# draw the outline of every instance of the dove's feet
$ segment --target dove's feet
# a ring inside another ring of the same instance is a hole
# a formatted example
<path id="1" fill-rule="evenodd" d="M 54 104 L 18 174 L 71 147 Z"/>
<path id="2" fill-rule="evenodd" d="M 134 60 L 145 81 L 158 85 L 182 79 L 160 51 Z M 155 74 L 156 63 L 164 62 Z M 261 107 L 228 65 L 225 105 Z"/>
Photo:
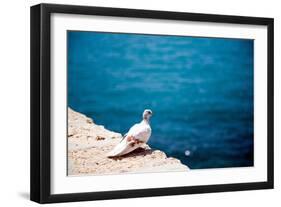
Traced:
<path id="1" fill-rule="evenodd" d="M 131 136 L 127 138 L 127 140 L 133 148 L 135 145 L 142 144 L 143 142 Z"/>

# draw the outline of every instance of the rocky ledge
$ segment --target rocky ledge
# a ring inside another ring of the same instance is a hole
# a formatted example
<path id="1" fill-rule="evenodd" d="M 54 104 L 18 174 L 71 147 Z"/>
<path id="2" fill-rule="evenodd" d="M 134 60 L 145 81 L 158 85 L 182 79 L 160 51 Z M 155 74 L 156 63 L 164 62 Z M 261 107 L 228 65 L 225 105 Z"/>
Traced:
<path id="1" fill-rule="evenodd" d="M 80 113 L 76 112 L 69 108 L 68 109 L 68 175 L 97 175 L 108 174 L 131 173 L 156 172 L 186 171 L 190 169 L 179 161 L 180 160 L 171 157 L 167 157 L 165 153 L 159 150 L 151 149 L 147 144 L 144 148 L 140 148 L 124 156 L 116 158 L 107 158 L 106 155 L 121 140 L 122 136 L 120 133 L 113 132 L 106 129 L 100 125 L 96 125 L 93 120 Z"/>

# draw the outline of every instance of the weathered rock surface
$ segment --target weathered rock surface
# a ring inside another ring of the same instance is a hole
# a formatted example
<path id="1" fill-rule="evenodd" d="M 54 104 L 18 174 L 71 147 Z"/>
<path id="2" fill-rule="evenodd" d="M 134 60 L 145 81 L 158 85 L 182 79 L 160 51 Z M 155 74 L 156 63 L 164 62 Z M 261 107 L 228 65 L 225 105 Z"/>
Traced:
<path id="1" fill-rule="evenodd" d="M 122 135 L 108 130 L 102 126 L 94 124 L 93 120 L 80 113 L 76 112 L 69 108 L 68 111 L 68 175 L 95 175 L 110 174 L 129 173 L 154 172 L 187 171 L 189 168 L 181 163 L 178 159 L 167 157 L 165 153 L 161 151 L 152 149 L 147 145 L 142 149 L 140 148 L 124 156 L 116 158 L 107 158 L 106 155 L 116 144 L 120 142 Z"/>

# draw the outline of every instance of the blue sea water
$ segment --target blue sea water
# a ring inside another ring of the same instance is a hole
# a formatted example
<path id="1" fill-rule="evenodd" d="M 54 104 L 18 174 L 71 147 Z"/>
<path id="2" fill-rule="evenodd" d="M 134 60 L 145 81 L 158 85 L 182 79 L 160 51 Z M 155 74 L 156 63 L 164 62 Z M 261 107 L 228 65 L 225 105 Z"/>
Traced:
<path id="1" fill-rule="evenodd" d="M 154 112 L 151 120 L 152 134 L 149 143 L 150 147 L 162 150 L 168 155 L 179 159 L 193 169 L 253 166 L 253 150 L 253 53 L 254 41 L 247 39 L 235 39 L 173 36 L 127 34 L 92 32 L 67 31 L 68 55 L 67 59 L 68 69 L 68 105 L 74 109 L 85 114 L 93 119 L 95 123 L 103 125 L 108 129 L 124 134 L 135 123 L 140 121 L 143 110 L 149 107 Z"/>

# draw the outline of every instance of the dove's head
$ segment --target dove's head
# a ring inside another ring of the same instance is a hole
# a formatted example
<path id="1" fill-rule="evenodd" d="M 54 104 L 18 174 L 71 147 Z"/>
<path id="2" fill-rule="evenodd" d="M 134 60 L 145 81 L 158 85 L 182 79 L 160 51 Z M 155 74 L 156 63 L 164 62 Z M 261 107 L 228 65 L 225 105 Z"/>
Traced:
<path id="1" fill-rule="evenodd" d="M 152 111 L 149 109 L 145 109 L 143 113 L 143 119 L 148 120 L 149 120 L 149 119 L 152 115 Z"/>

